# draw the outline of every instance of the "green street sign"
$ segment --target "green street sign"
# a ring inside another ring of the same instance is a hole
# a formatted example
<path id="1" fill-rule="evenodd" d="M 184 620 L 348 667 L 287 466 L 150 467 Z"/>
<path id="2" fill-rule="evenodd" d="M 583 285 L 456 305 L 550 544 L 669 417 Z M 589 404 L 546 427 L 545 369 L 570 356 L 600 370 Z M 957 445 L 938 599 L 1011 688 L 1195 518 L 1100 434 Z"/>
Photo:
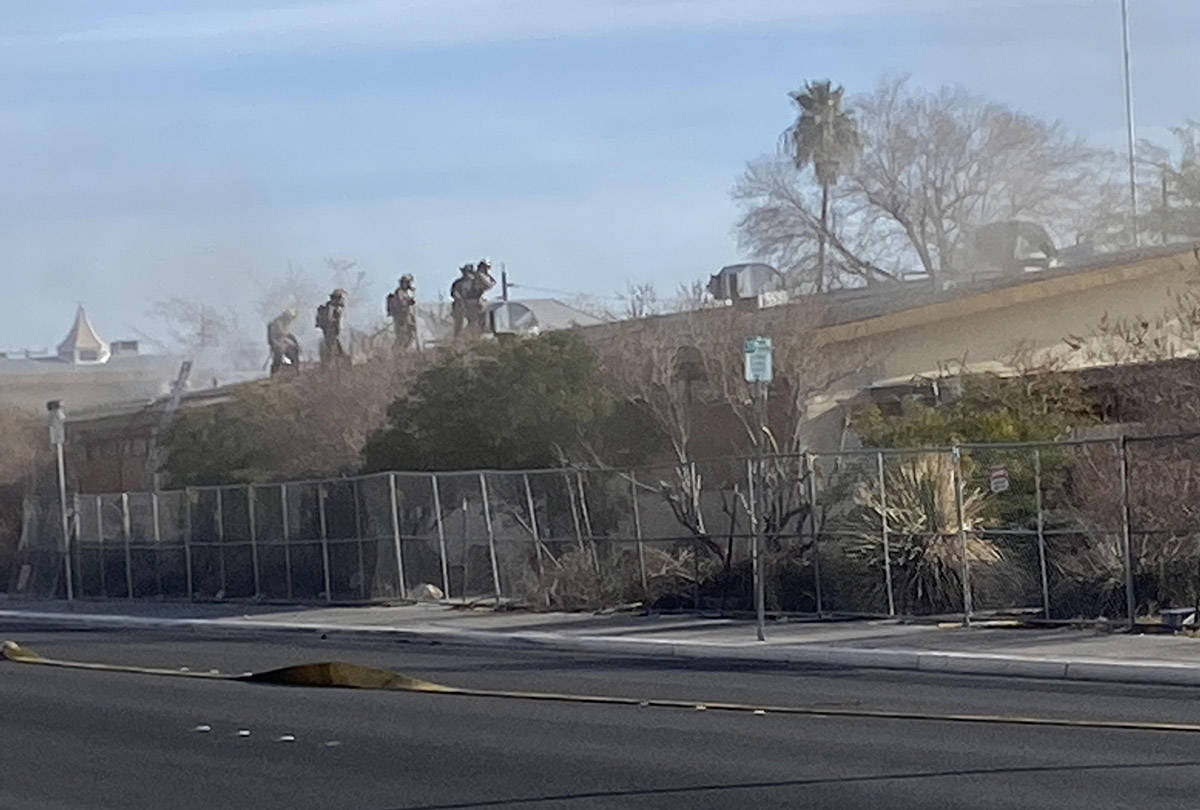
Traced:
<path id="1" fill-rule="evenodd" d="M 756 336 L 746 338 L 744 344 L 744 377 L 746 382 L 751 383 L 761 382 L 770 383 L 773 377 L 772 356 L 772 340 L 768 337 Z"/>

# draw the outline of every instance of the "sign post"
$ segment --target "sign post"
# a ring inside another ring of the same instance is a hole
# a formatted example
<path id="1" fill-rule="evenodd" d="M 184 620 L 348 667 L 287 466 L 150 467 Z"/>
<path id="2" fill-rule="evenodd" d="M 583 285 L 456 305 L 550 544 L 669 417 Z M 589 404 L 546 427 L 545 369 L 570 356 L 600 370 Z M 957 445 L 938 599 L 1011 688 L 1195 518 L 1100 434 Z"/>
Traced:
<path id="1" fill-rule="evenodd" d="M 765 519 L 768 503 L 765 491 L 765 477 L 764 473 L 766 432 L 768 428 L 767 415 L 768 388 L 773 376 L 772 357 L 772 340 L 768 337 L 755 336 L 746 338 L 744 344 L 744 379 L 752 386 L 756 416 L 759 428 L 755 443 L 756 459 L 753 493 L 754 531 L 751 549 L 754 597 L 756 614 L 756 633 L 758 641 L 765 641 L 765 580 L 762 550 L 765 545 Z"/>
<path id="2" fill-rule="evenodd" d="M 55 447 L 57 463 L 57 479 L 59 494 L 60 516 L 63 541 L 65 588 L 68 601 L 74 601 L 71 556 L 70 533 L 66 499 L 66 490 L 64 456 L 66 414 L 59 400 L 47 401 L 49 436 L 50 444 Z"/>

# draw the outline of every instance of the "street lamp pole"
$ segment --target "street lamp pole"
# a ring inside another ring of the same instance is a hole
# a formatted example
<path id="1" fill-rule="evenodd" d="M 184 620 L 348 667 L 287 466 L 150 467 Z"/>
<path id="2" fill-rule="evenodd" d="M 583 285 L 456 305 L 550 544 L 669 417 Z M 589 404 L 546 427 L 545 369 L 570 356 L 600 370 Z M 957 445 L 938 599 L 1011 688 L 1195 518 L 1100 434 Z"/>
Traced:
<path id="1" fill-rule="evenodd" d="M 66 414 L 59 400 L 50 400 L 47 404 L 50 440 L 56 451 L 57 471 L 61 528 L 63 540 L 63 554 L 66 597 L 69 602 L 74 600 L 71 558 L 70 529 L 67 509 L 64 452 Z"/>
<path id="2" fill-rule="evenodd" d="M 1122 31 L 1123 37 L 1123 66 L 1127 138 L 1131 228 L 1134 248 L 1140 245 L 1137 223 L 1137 192 L 1135 174 L 1135 127 L 1133 114 L 1128 7 L 1128 0 L 1121 0 Z"/>

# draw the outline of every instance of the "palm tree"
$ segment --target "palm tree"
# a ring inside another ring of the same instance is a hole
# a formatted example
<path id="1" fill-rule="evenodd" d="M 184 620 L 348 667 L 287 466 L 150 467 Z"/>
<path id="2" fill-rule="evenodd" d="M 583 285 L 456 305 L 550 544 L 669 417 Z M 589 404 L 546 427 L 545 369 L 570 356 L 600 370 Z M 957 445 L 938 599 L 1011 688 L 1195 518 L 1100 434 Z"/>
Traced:
<path id="1" fill-rule="evenodd" d="M 837 182 L 839 176 L 857 156 L 861 148 L 861 140 L 857 124 L 851 112 L 842 109 L 843 87 L 833 87 L 830 80 L 806 82 L 804 89 L 788 94 L 799 109 L 795 123 L 784 132 L 780 144 L 781 149 L 790 157 L 797 169 L 801 170 L 811 163 L 817 181 L 822 190 L 816 291 L 823 291 L 825 284 L 825 260 L 830 190 Z"/>

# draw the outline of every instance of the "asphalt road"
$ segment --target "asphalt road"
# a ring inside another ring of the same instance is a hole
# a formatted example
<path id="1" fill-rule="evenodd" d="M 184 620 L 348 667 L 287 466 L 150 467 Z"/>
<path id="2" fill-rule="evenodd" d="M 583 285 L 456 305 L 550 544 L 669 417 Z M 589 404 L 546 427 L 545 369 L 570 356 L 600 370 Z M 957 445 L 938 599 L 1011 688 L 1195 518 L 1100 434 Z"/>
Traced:
<path id="1" fill-rule="evenodd" d="M 368 810 L 498 807 L 544 808 L 1045 807 L 1197 807 L 1200 795 L 1200 734 L 817 716 L 762 715 L 418 694 L 270 686 L 72 670 L 0 662 L 0 808 L 364 808 Z M 0 632 L 50 657 L 194 669 L 257 670 L 296 662 L 343 660 L 387 668 L 457 686 L 772 704 L 1200 723 L 1196 690 L 850 670 L 705 667 L 553 654 L 322 641 L 206 640 L 194 634 L 20 631 L 11 627 Z"/>

